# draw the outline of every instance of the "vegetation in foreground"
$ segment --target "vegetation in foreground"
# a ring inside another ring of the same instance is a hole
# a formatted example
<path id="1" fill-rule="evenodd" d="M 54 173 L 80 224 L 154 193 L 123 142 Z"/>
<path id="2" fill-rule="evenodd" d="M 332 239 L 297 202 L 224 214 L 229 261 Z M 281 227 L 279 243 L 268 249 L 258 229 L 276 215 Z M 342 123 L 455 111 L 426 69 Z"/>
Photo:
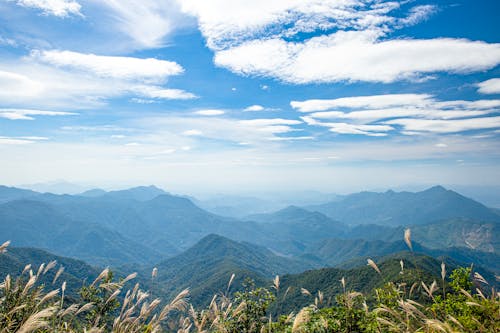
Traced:
<path id="1" fill-rule="evenodd" d="M 335 302 L 327 301 L 320 290 L 314 294 L 303 288 L 302 293 L 311 299 L 311 304 L 294 313 L 283 314 L 281 310 L 289 291 L 280 289 L 280 280 L 277 276 L 270 288 L 257 287 L 250 281 L 245 282 L 244 289 L 233 294 L 229 292 L 234 275 L 226 290 L 214 296 L 209 306 L 202 309 L 195 309 L 188 301 L 189 291 L 185 290 L 180 293 L 169 303 L 165 304 L 150 291 L 142 291 L 138 283 L 127 291 L 125 289 L 135 277 L 135 273 L 118 281 L 114 281 L 112 272 L 106 269 L 91 283 L 82 287 L 77 298 L 65 296 L 66 282 L 59 281 L 64 268 L 57 269 L 55 261 L 35 268 L 27 265 L 20 276 L 14 279 L 9 274 L 0 285 L 0 333 L 21 332 L 205 332 L 365 332 L 500 332 L 500 296 L 479 273 L 473 273 L 471 268 L 458 268 L 449 274 L 442 263 L 439 281 L 425 282 L 420 280 L 419 270 L 405 270 L 405 263 L 401 261 L 401 278 L 396 281 L 386 281 L 382 287 L 365 294 L 349 289 L 349 280 L 331 281 L 342 285 L 342 292 L 336 296 Z M 384 272 L 371 260 L 367 260 L 376 275 L 384 279 Z M 46 275 L 51 271 L 55 271 L 51 283 L 47 283 Z M 0 255 L 7 250 L 8 242 L 0 246 Z M 409 231 L 405 235 L 406 244 L 411 248 Z M 158 271 L 154 269 L 151 277 L 154 281 Z"/>

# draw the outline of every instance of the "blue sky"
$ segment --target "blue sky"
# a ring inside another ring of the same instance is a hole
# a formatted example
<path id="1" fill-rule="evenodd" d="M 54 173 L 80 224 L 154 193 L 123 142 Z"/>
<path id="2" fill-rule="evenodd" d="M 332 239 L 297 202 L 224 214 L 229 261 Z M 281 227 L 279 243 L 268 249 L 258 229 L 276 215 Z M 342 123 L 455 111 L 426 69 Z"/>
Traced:
<path id="1" fill-rule="evenodd" d="M 343 191 L 411 185 L 451 184 L 462 185 L 500 185 L 500 21 L 500 2 L 488 1 L 277 0 L 273 1 L 205 0 L 121 0 L 0 0 L 0 183 L 12 185 L 64 179 L 75 183 L 108 187 L 152 183 L 177 191 L 237 191 L 265 189 Z"/>

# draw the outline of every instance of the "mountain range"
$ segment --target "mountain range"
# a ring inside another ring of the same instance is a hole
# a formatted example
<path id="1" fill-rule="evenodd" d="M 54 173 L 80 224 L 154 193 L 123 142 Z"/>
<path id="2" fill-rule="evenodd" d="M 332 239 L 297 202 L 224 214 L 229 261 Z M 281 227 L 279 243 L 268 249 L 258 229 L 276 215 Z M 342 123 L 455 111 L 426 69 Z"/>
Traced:
<path id="1" fill-rule="evenodd" d="M 146 267 L 177 258 L 179 254 L 188 255 L 187 263 L 195 257 L 184 252 L 208 235 L 216 234 L 244 244 L 251 244 L 255 251 L 266 257 L 266 262 L 280 260 L 288 270 L 275 269 L 281 273 L 296 272 L 297 263 L 302 269 L 341 265 L 369 255 L 382 256 L 406 249 L 401 241 L 405 228 L 410 227 L 416 250 L 433 256 L 444 255 L 464 261 L 484 265 L 498 262 L 500 216 L 498 212 L 462 195 L 438 186 L 416 193 L 387 191 L 383 193 L 365 192 L 339 197 L 324 204 L 304 207 L 290 206 L 272 213 L 250 215 L 240 219 L 215 214 L 202 209 L 187 197 L 171 194 L 151 185 L 118 191 L 90 190 L 77 195 L 58 195 L 0 186 L 0 233 L 5 240 L 9 239 L 17 246 L 32 246 L 101 266 L 142 265 Z M 225 258 L 224 265 L 228 266 L 235 258 Z M 265 272 L 254 269 L 250 271 L 266 276 Z M 491 269 L 497 272 L 498 264 L 492 264 Z M 244 261 L 252 262 L 252 258 L 244 257 Z M 238 264 L 243 270 L 249 267 Z"/>

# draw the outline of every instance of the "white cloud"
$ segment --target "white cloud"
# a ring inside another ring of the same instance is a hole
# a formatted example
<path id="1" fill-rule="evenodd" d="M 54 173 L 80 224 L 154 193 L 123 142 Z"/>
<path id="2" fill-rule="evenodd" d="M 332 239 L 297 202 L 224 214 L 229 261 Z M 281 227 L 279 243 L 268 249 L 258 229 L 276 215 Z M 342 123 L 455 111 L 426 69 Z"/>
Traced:
<path id="1" fill-rule="evenodd" d="M 348 112 L 332 111 L 310 113 L 310 116 L 319 119 L 349 119 L 355 121 L 365 122 L 383 120 L 381 119 L 410 117 L 432 119 L 450 119 L 463 118 L 487 115 L 498 111 L 494 110 L 444 110 L 428 108 L 405 107 L 401 107 L 375 110 L 365 110 Z"/>
<path id="2" fill-rule="evenodd" d="M 132 92 L 134 92 L 142 96 L 150 98 L 163 99 L 178 99 L 185 100 L 198 98 L 195 94 L 179 89 L 167 89 L 157 86 L 147 86 L 144 85 L 140 86 L 134 86 L 129 89 Z"/>
<path id="3" fill-rule="evenodd" d="M 199 130 L 193 129 L 189 130 L 187 130 L 181 133 L 184 135 L 187 136 L 199 136 L 203 135 L 203 132 Z"/>
<path id="4" fill-rule="evenodd" d="M 32 51 L 31 57 L 37 60 L 51 65 L 71 68 L 88 72 L 100 77 L 108 77 L 129 80 L 135 80 L 149 82 L 162 82 L 170 76 L 182 74 L 184 70 L 180 65 L 174 62 L 149 58 L 145 59 L 141 58 L 112 56 L 103 56 L 91 54 L 87 54 L 69 51 L 52 50 L 48 51 Z"/>
<path id="5" fill-rule="evenodd" d="M 8 137 L 0 136 L 0 145 L 25 145 L 35 143 L 38 141 L 44 141 L 49 139 L 45 137 L 30 136 L 24 137 Z"/>
<path id="6" fill-rule="evenodd" d="M 81 9 L 81 5 L 77 1 L 69 0 L 7 0 L 10 1 L 15 1 L 19 5 L 24 7 L 31 8 L 40 9 L 46 15 L 52 15 L 60 17 L 67 17 L 71 15 L 82 16 Z"/>
<path id="7" fill-rule="evenodd" d="M 175 63 L 156 59 L 146 59 L 127 57 L 118 57 L 96 56 L 64 51 L 46 51 L 49 53 L 35 52 L 30 56 L 11 61 L 5 60 L 0 62 L 0 103 L 7 104 L 17 108 L 51 108 L 60 107 L 76 109 L 98 107 L 106 104 L 106 99 L 121 97 L 156 99 L 192 99 L 197 97 L 195 94 L 178 89 L 165 88 L 163 83 L 167 80 L 170 75 L 177 75 L 182 73 L 182 68 Z M 91 59 L 96 59 L 95 64 Z"/>
<path id="8" fill-rule="evenodd" d="M 294 108 L 301 112 L 325 111 L 336 108 L 384 108 L 394 106 L 410 106 L 428 104 L 432 101 L 432 96 L 427 94 L 388 94 L 384 95 L 360 96 L 350 97 L 346 97 L 334 99 L 314 99 L 303 101 L 293 101 L 289 104 Z"/>
<path id="9" fill-rule="evenodd" d="M 412 8 L 408 16 L 401 19 L 397 22 L 402 26 L 411 26 L 419 23 L 428 19 L 432 15 L 437 11 L 437 7 L 433 5 L 420 5 Z"/>
<path id="10" fill-rule="evenodd" d="M 371 125 L 355 124 L 336 122 L 322 122 L 318 121 L 312 117 L 308 116 L 305 116 L 300 118 L 309 125 L 314 126 L 320 126 L 329 128 L 329 131 L 339 134 L 350 134 L 372 136 L 378 137 L 387 136 L 387 132 L 394 130 L 393 126 L 383 125 Z"/>
<path id="11" fill-rule="evenodd" d="M 276 118 L 264 118 L 262 119 L 240 120 L 239 123 L 244 125 L 255 126 L 264 126 L 283 125 L 297 125 L 302 123 L 301 121 L 297 120 L 288 119 Z"/>
<path id="12" fill-rule="evenodd" d="M 462 100 L 440 101 L 435 99 L 432 95 L 422 94 L 404 94 L 400 95 L 385 95 L 361 96 L 322 100 L 307 100 L 299 102 L 295 101 L 291 103 L 292 107 L 301 112 L 310 112 L 307 116 L 301 117 L 308 125 L 327 127 L 333 132 L 343 134 L 359 134 L 375 136 L 385 136 L 390 130 L 405 135 L 421 135 L 427 133 L 457 133 L 472 130 L 485 130 L 496 128 L 495 115 L 500 114 L 500 100 L 486 100 L 466 101 Z M 324 122 L 324 120 L 337 120 L 332 122 Z M 317 110 L 333 110 L 331 111 L 317 111 Z"/>
<path id="13" fill-rule="evenodd" d="M 493 78 L 495 79 L 490 79 L 486 81 L 484 81 L 478 84 L 478 90 L 480 93 L 487 94 L 500 94 L 500 78 Z"/>
<path id="14" fill-rule="evenodd" d="M 171 0 L 143 0 L 139 1 L 131 0 L 89 0 L 99 7 L 105 14 L 106 26 L 110 26 L 128 36 L 133 42 L 137 48 L 153 48 L 160 47 L 165 45 L 165 38 L 174 31 L 182 28 L 190 23 L 180 11 L 177 1 Z"/>
<path id="15" fill-rule="evenodd" d="M 33 116 L 37 115 L 44 116 L 62 116 L 77 115 L 76 113 L 57 111 L 36 110 L 28 109 L 0 109 L 0 118 L 4 118 L 12 120 L 34 120 Z"/>
<path id="16" fill-rule="evenodd" d="M 500 45 L 454 38 L 414 39 L 393 37 L 395 30 L 427 19 L 438 9 L 433 5 L 422 5 L 408 8 L 412 2 L 400 1 L 340 0 L 281 0 L 271 1 L 215 0 L 211 1 L 195 0 L 185 0 L 180 2 L 183 11 L 196 17 L 201 31 L 207 41 L 207 45 L 215 52 L 214 63 L 239 74 L 270 77 L 294 84 L 321 83 L 344 81 L 393 82 L 399 80 L 427 80 L 430 74 L 438 72 L 466 73 L 490 69 L 500 63 Z M 303 40 L 299 33 L 311 34 L 315 37 Z M 396 16 L 395 10 L 408 13 L 404 18 Z"/>
<path id="17" fill-rule="evenodd" d="M 246 40 L 262 37 L 267 38 L 271 36 L 289 36 L 301 32 L 312 32 L 320 29 L 324 31 L 328 29 L 354 27 L 358 29 L 364 29 L 383 24 L 393 20 L 385 14 L 400 6 L 395 2 L 376 3 L 372 6 L 369 1 L 347 0 L 276 0 L 271 2 L 263 0 L 248 1 L 240 0 L 215 0 L 211 1 L 197 0 L 182 0 L 181 5 L 182 11 L 197 17 L 200 29 L 207 40 L 208 45 L 213 49 L 227 48 Z"/>
<path id="18" fill-rule="evenodd" d="M 211 109 L 207 109 L 205 110 L 199 110 L 194 112 L 194 114 L 205 116 L 217 116 L 222 115 L 226 112 L 222 110 Z"/>
<path id="19" fill-rule="evenodd" d="M 343 81 L 360 81 L 388 83 L 406 79 L 420 79 L 427 74 L 443 71 L 457 73 L 465 73 L 489 69 L 500 63 L 500 44 L 492 44 L 462 39 L 440 38 L 424 40 L 399 39 L 395 40 L 378 40 L 378 36 L 372 32 L 342 31 L 330 35 L 311 38 L 304 42 L 294 43 L 279 39 L 253 40 L 234 47 L 217 52 L 215 56 L 215 63 L 239 74 L 274 77 L 286 82 L 297 84 L 334 82 Z"/>
<path id="20" fill-rule="evenodd" d="M 259 105 L 252 105 L 250 106 L 245 108 L 243 111 L 247 112 L 258 111 L 262 111 L 266 109 L 263 106 Z"/>
<path id="21" fill-rule="evenodd" d="M 385 122 L 386 124 L 402 126 L 405 131 L 420 133 L 455 133 L 475 130 L 494 129 L 500 128 L 500 116 L 488 117 L 464 119 L 445 120 L 427 119 L 411 119 L 407 118 L 390 120 Z"/>

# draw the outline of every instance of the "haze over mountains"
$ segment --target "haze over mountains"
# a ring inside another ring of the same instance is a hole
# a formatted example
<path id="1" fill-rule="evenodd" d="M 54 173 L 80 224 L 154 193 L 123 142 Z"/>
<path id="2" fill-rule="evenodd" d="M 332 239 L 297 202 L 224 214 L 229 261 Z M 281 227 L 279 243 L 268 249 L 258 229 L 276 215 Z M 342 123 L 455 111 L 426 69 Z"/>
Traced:
<path id="1" fill-rule="evenodd" d="M 18 270 L 20 266 L 18 257 L 23 253 L 27 253 L 22 259 L 64 256 L 78 259 L 95 266 L 140 270 L 146 276 L 153 267 L 159 268 L 158 283 L 162 285 L 161 292 L 169 295 L 191 285 L 193 298 L 200 302 L 222 289 L 232 273 L 237 275 L 236 282 L 241 283 L 245 277 L 250 277 L 259 283 L 266 283 L 274 274 L 299 273 L 324 267 L 340 267 L 352 269 L 365 264 L 368 257 L 381 259 L 408 250 L 402 239 L 405 228 L 411 227 L 415 252 L 435 258 L 445 258 L 457 264 L 473 264 L 500 273 L 500 216 L 497 211 L 458 193 L 436 186 L 420 192 L 364 192 L 338 197 L 321 204 L 286 207 L 271 213 L 252 214 L 241 218 L 228 217 L 212 213 L 198 206 L 202 201 L 188 197 L 173 195 L 153 186 L 133 188 L 119 191 L 89 190 L 77 195 L 58 195 L 0 186 L 0 234 L 4 240 L 11 240 L 14 247 L 29 247 L 43 249 L 15 250 L 2 264 L 5 269 L 10 266 Z M 238 208 L 228 201 L 228 211 L 234 216 Z M 90 268 L 81 269 L 88 272 Z"/>

